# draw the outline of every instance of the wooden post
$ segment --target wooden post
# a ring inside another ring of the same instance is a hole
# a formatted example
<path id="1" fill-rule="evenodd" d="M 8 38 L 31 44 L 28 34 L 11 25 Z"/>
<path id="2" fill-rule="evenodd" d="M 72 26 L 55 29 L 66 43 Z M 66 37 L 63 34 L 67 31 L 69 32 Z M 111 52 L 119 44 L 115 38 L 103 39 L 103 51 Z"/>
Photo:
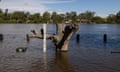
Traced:
<path id="1" fill-rule="evenodd" d="M 46 52 L 46 24 L 43 24 L 43 34 L 44 32 L 43 39 L 43 52 Z"/>
<path id="2" fill-rule="evenodd" d="M 0 34 L 0 41 L 3 41 L 3 34 Z"/>
<path id="3" fill-rule="evenodd" d="M 79 43 L 80 41 L 80 34 L 77 34 L 76 37 L 76 42 Z"/>
<path id="4" fill-rule="evenodd" d="M 26 40 L 29 44 L 30 40 L 29 34 L 26 34 Z"/>
<path id="5" fill-rule="evenodd" d="M 104 34 L 103 38 L 103 42 L 106 43 L 107 43 L 107 34 Z"/>

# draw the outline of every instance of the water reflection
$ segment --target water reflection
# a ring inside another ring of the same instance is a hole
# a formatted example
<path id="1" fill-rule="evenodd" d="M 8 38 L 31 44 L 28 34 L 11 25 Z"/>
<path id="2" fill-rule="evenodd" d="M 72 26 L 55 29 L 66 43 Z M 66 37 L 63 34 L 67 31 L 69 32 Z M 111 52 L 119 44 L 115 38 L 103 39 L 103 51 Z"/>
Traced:
<path id="1" fill-rule="evenodd" d="M 47 55 L 48 54 L 44 53 L 40 55 L 42 55 L 42 56 L 38 58 L 35 58 L 34 61 L 33 59 L 31 64 L 30 67 L 31 65 L 30 72 L 48 72 L 48 68 L 47 59 Z"/>
<path id="2" fill-rule="evenodd" d="M 70 49 L 69 54 L 65 52 L 55 52 L 54 48 L 52 46 L 52 42 L 48 40 L 47 42 L 48 48 L 47 52 L 45 55 L 42 51 L 42 40 L 36 39 L 31 39 L 30 42 L 26 42 L 26 40 L 25 35 L 32 29 L 38 29 L 33 26 L 39 27 L 39 25 L 24 25 L 24 26 L 20 24 L 21 25 L 16 26 L 10 25 L 0 25 L 0 34 L 1 32 L 4 36 L 4 38 L 0 43 L 0 72 L 80 72 L 81 69 L 81 72 L 120 72 L 119 68 L 120 66 L 120 55 L 118 54 L 111 54 L 111 51 L 119 51 L 120 49 L 120 29 L 119 31 L 120 25 L 111 25 L 110 24 L 109 29 L 107 25 L 107 29 L 102 29 L 104 28 L 100 27 L 105 25 L 83 25 L 79 26 L 81 27 L 79 31 L 78 30 L 78 34 L 80 34 L 80 43 L 77 44 L 76 41 L 76 35 L 73 36 L 69 45 Z M 16 53 L 15 49 L 19 47 L 28 47 L 27 51 L 24 53 Z M 106 34 L 108 35 L 107 40 L 107 42 L 104 46 L 103 40 L 103 36 L 104 32 L 108 32 Z M 51 26 L 47 28 L 48 32 L 49 33 L 55 33 L 55 30 L 53 26 Z M 14 30 L 13 28 L 14 26 Z"/>
<path id="3" fill-rule="evenodd" d="M 59 68 L 57 69 L 62 71 L 60 72 L 75 72 L 73 68 L 72 67 L 69 62 L 68 53 L 66 52 L 56 52 L 56 57 L 55 61 L 56 67 Z"/>
<path id="4" fill-rule="evenodd" d="M 47 67 L 47 55 L 44 51 L 43 56 L 43 63 L 44 71 L 48 70 Z"/>
<path id="5" fill-rule="evenodd" d="M 55 56 L 54 55 L 50 55 L 55 57 L 49 57 L 47 56 L 50 56 L 45 53 L 43 53 L 43 57 L 38 59 L 35 59 L 32 63 L 31 71 L 34 72 L 75 72 L 75 71 L 70 62 L 69 63 L 69 58 L 67 52 L 59 52 L 55 53 Z"/>

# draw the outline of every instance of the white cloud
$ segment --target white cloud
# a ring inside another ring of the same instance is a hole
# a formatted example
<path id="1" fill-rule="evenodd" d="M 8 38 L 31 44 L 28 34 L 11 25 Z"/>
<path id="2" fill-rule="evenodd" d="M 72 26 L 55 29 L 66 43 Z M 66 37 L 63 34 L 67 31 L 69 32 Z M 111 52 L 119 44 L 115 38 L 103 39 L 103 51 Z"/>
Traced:
<path id="1" fill-rule="evenodd" d="M 75 0 L 2 0 L 0 3 L 0 9 L 1 7 L 4 11 L 4 9 L 8 9 L 10 12 L 17 11 L 27 11 L 33 13 L 39 12 L 42 13 L 46 11 L 48 11 L 52 12 L 53 10 L 50 8 L 44 5 L 47 4 L 60 3 L 66 3 L 74 1 Z"/>
<path id="2" fill-rule="evenodd" d="M 115 16 L 116 12 L 112 12 L 114 13 L 110 12 L 104 13 L 106 12 L 102 13 L 97 13 L 96 16 L 102 16 L 100 17 L 106 18 L 106 17 L 110 15 L 108 14 L 114 14 Z"/>
<path id="3" fill-rule="evenodd" d="M 30 0 L 8 0 L 10 1 L 6 0 L 7 1 L 4 0 L 2 3 L 1 1 L 0 8 L 5 9 L 9 9 L 11 11 L 17 11 L 15 10 L 20 11 L 28 11 L 33 13 L 36 12 L 43 12 L 49 9 L 44 5 L 41 3 L 36 2 L 38 1 Z"/>
<path id="4" fill-rule="evenodd" d="M 60 3 L 67 3 L 75 1 L 76 0 L 40 0 L 41 3 L 47 4 Z"/>

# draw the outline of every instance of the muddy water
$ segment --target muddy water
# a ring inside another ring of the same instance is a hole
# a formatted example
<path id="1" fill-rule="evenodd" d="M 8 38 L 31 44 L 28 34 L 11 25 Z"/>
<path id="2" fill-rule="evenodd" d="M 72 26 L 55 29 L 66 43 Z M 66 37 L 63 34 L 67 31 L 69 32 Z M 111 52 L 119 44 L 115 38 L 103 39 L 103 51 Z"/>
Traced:
<path id="1" fill-rule="evenodd" d="M 4 24 L 0 25 L 0 34 L 1 32 L 4 36 L 4 40 L 2 41 L 0 41 L 0 72 L 120 72 L 120 54 L 118 53 L 112 53 L 111 55 L 111 51 L 120 51 L 120 33 L 119 31 L 120 25 L 107 25 L 109 24 L 103 25 L 104 24 L 97 25 L 91 24 L 93 25 L 82 25 L 81 23 L 80 29 L 77 33 L 81 34 L 80 35 L 80 43 L 76 43 L 76 38 L 75 40 L 76 34 L 75 34 L 71 40 L 69 47 L 69 51 L 67 52 L 59 53 L 61 52 L 55 52 L 55 48 L 53 44 L 49 39 L 47 42 L 47 53 L 43 53 L 42 48 L 42 40 L 38 39 L 31 39 L 29 43 L 26 42 L 26 40 L 25 36 L 27 33 L 31 34 L 30 31 L 32 29 L 37 29 L 38 33 L 41 26 L 42 25 L 33 25 L 35 24 L 27 25 L 20 24 L 16 25 L 2 25 Z M 49 25 L 47 29 L 48 29 L 47 33 L 55 33 L 55 26 L 53 25 Z M 16 52 L 16 48 L 18 48 L 19 47 L 26 47 L 28 51 L 24 52 Z M 107 44 L 104 44 L 102 40 L 103 39 L 102 37 L 105 32 L 108 36 L 108 39 Z"/>

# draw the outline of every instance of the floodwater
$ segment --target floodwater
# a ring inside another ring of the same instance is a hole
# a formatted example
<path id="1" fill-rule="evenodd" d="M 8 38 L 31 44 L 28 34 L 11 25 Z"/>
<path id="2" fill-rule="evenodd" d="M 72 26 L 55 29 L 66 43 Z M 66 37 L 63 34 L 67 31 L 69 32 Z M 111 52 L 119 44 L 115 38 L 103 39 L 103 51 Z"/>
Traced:
<path id="1" fill-rule="evenodd" d="M 90 24 L 92 25 L 86 24 L 82 24 L 80 25 L 80 29 L 74 34 L 70 42 L 69 47 L 69 51 L 67 52 L 55 52 L 55 48 L 51 40 L 47 40 L 47 52 L 45 53 L 43 53 L 43 46 L 42 48 L 43 43 L 41 39 L 30 39 L 30 40 L 29 44 L 26 40 L 26 33 L 31 34 L 30 30 L 32 29 L 36 29 L 39 33 L 42 25 L 32 24 L 26 25 L 28 24 L 0 24 L 0 33 L 4 35 L 4 39 L 1 41 L 0 42 L 0 72 L 120 72 L 120 29 L 120 25 L 116 24 Z M 52 34 L 56 33 L 55 32 L 55 25 L 51 25 L 53 24 L 47 26 L 47 33 Z M 27 51 L 25 52 L 16 52 L 16 48 L 20 48 L 18 47 L 23 47 L 27 48 Z M 103 43 L 103 35 L 106 34 L 107 34 L 108 39 L 106 44 Z M 80 41 L 78 44 L 76 41 L 76 34 L 80 34 Z M 117 51 L 118 53 L 110 53 L 114 51 L 115 52 Z"/>

